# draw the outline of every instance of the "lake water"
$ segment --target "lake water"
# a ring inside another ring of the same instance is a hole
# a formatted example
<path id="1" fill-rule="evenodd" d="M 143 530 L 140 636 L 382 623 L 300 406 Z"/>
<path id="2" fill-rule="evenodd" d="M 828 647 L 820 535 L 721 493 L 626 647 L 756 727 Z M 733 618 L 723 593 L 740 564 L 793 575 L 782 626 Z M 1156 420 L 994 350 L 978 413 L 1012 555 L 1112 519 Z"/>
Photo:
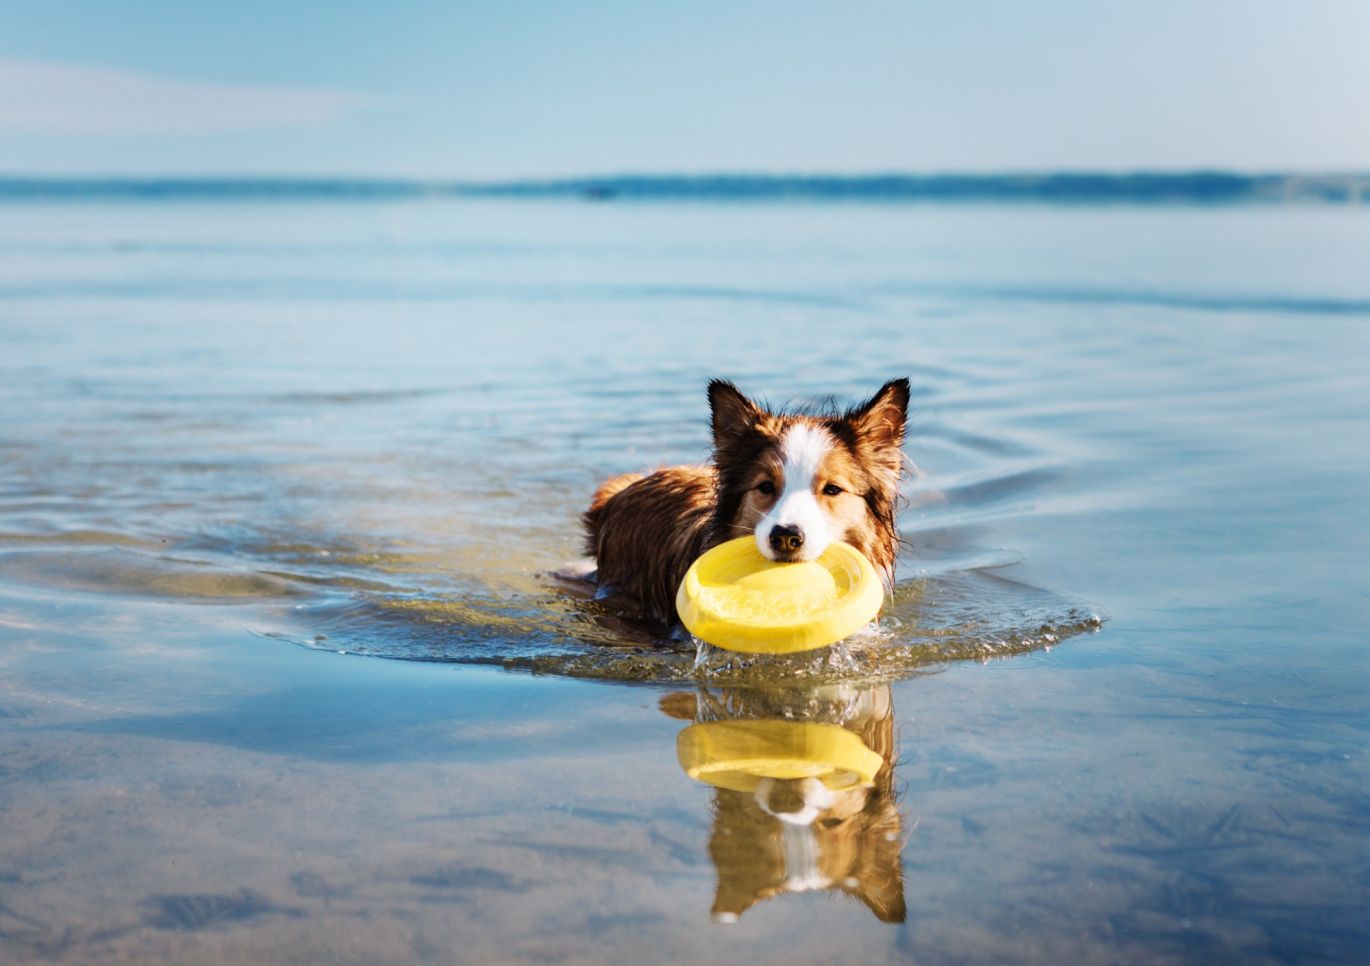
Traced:
<path id="1" fill-rule="evenodd" d="M 7 961 L 346 962 L 1355 961 L 1370 947 L 1370 577 L 1370 210 L 1358 206 L 1079 207 L 813 203 L 697 204 L 450 200 L 6 203 L 0 210 L 0 957 Z M 798 665 L 695 670 L 690 646 L 657 644 L 549 575 L 579 553 L 578 513 L 603 475 L 707 457 L 706 380 L 721 375 L 772 401 L 864 397 L 895 374 L 914 382 L 899 585 L 876 636 Z M 718 769 L 749 740 L 786 762 L 786 776 Z"/>

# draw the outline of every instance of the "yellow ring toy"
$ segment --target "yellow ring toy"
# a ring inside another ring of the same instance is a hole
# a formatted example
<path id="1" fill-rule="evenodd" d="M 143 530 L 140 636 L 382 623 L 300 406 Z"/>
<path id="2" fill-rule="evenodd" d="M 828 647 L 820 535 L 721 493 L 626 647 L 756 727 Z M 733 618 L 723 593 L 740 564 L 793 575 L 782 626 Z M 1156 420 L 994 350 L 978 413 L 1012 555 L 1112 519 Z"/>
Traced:
<path id="1" fill-rule="evenodd" d="M 884 589 L 870 562 L 856 549 L 845 543 L 832 543 L 819 558 L 811 562 L 777 563 L 763 557 L 751 536 L 728 541 L 700 556 L 687 572 L 677 593 L 676 607 L 683 624 L 692 635 L 715 646 L 734 651 L 782 654 L 824 647 L 853 634 L 876 617 L 884 600 Z"/>
<path id="2" fill-rule="evenodd" d="M 815 778 L 833 791 L 872 784 L 883 762 L 881 756 L 867 747 L 856 734 L 833 724 L 776 720 L 733 720 L 695 724 L 678 734 L 677 745 L 679 763 L 689 778 L 722 788 L 752 794 L 763 779 L 790 779 Z"/>

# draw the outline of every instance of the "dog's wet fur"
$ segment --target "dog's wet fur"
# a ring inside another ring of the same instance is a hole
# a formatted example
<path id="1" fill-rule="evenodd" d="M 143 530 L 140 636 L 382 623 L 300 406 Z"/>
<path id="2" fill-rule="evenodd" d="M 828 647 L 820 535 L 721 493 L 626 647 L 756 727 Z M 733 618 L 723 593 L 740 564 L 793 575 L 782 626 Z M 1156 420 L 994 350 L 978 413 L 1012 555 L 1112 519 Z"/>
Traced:
<path id="1" fill-rule="evenodd" d="M 601 483 L 584 515 L 587 552 L 595 558 L 600 595 L 615 595 L 635 601 L 643 616 L 669 625 L 676 623 L 675 596 L 686 570 L 704 551 L 735 537 L 754 535 L 760 552 L 769 559 L 786 562 L 816 559 L 833 540 L 845 541 L 864 553 L 892 589 L 898 545 L 896 514 L 910 386 L 906 378 L 890 380 L 866 402 L 843 412 L 772 411 L 748 399 L 730 381 L 714 380 L 707 387 L 712 417 L 713 452 L 710 465 L 669 467 L 650 474 L 623 474 Z"/>

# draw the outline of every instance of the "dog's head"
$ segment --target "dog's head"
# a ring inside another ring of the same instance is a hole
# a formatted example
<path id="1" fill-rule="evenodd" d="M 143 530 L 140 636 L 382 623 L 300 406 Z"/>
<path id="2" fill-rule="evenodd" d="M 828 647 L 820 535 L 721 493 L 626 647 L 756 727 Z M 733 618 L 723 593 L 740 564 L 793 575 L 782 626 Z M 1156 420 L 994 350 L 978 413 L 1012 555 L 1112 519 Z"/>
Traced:
<path id="1" fill-rule="evenodd" d="M 718 487 L 717 529 L 721 538 L 754 534 L 760 550 L 768 559 L 787 562 L 816 559 L 833 540 L 845 541 L 864 553 L 890 579 L 898 544 L 895 517 L 910 388 L 907 378 L 888 381 L 870 400 L 843 413 L 825 414 L 771 412 L 748 399 L 730 382 L 715 379 L 709 386 Z"/>

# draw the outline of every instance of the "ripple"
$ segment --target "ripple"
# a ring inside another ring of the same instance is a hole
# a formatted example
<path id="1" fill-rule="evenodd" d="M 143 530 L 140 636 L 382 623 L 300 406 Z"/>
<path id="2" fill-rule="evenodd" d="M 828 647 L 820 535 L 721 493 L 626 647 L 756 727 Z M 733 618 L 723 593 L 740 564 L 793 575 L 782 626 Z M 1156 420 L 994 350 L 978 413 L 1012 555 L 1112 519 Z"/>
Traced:
<path id="1" fill-rule="evenodd" d="M 701 661 L 694 641 L 663 637 L 660 628 L 637 621 L 582 596 L 550 590 L 545 595 L 364 596 L 342 603 L 326 603 L 297 613 L 308 632 L 276 631 L 271 636 L 314 649 L 399 660 L 496 665 L 509 669 L 604 680 L 667 682 L 704 678 L 725 683 L 755 683 L 793 677 L 809 680 L 886 680 L 906 676 L 952 661 L 987 660 L 1051 647 L 1070 637 L 1099 629 L 1103 620 L 1085 604 L 986 571 L 970 571 L 901 582 L 876 627 L 839 645 L 791 657 L 737 655 L 709 649 Z"/>
<path id="2" fill-rule="evenodd" d="M 1128 288 L 1097 288 L 1053 285 L 937 284 L 913 284 L 900 283 L 879 286 L 877 290 L 884 293 L 941 296 L 973 301 L 986 300 L 1034 303 L 1085 305 L 1123 305 L 1217 312 L 1242 312 L 1305 315 L 1370 315 L 1370 299 L 1329 297 L 1286 294 L 1209 293 Z"/>
<path id="3" fill-rule="evenodd" d="M 321 276 L 196 276 L 180 273 L 173 276 L 148 276 L 108 279 L 68 278 L 0 284 L 0 300 L 95 299 L 147 301 L 173 299 L 260 301 L 449 302 L 503 300 L 538 303 L 603 302 L 701 302 L 796 306 L 851 312 L 873 312 L 871 305 L 864 300 L 825 291 L 757 288 L 738 286 L 649 284 L 533 283 L 504 284 L 488 282 L 398 281 L 392 278 Z"/>
<path id="4" fill-rule="evenodd" d="M 60 552 L 42 551 L 18 552 L 0 555 L 0 577 L 17 582 L 64 590 L 117 595 L 133 595 L 177 600 L 254 601 L 296 596 L 302 591 L 292 582 L 281 577 L 257 572 L 223 570 L 201 562 L 158 557 L 122 550 Z"/>
<path id="5" fill-rule="evenodd" d="M 0 532 L 0 546 L 16 546 L 53 545 L 90 547 L 94 546 L 115 547 L 134 547 L 150 549 L 161 545 L 156 541 L 111 531 L 75 529 L 45 534 L 36 534 L 9 532 Z"/>
<path id="6" fill-rule="evenodd" d="M 1062 479 L 1062 473 L 1054 468 L 1038 467 L 1016 470 L 1002 470 L 988 474 L 977 474 L 963 480 L 934 488 L 925 486 L 910 497 L 913 506 L 939 505 L 951 509 L 970 507 L 985 507 L 1021 499 Z"/>
<path id="7" fill-rule="evenodd" d="M 433 387 L 421 387 L 409 389 L 362 389 L 347 391 L 341 390 L 301 391 L 271 394 L 266 397 L 267 401 L 274 404 L 289 404 L 325 407 L 373 404 L 380 404 L 426 398 L 451 392 L 451 388 Z"/>

